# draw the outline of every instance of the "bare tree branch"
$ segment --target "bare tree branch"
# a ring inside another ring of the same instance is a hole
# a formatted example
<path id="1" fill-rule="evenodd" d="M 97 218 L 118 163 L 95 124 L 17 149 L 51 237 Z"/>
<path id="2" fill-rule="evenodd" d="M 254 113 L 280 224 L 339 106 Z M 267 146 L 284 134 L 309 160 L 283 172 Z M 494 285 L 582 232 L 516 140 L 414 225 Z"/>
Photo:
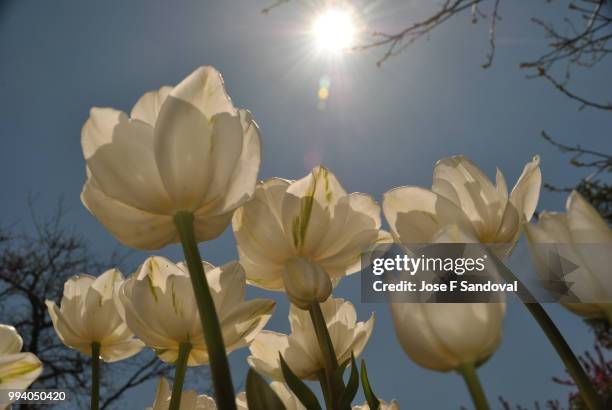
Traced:
<path id="1" fill-rule="evenodd" d="M 496 22 L 501 19 L 498 12 L 501 0 L 495 0 L 495 2 L 491 19 L 489 31 L 489 39 L 490 49 L 486 56 L 486 60 L 484 64 L 482 64 L 482 68 L 488 68 L 492 65 L 495 53 L 496 47 L 496 42 L 495 44 L 496 36 Z"/>
<path id="2" fill-rule="evenodd" d="M 579 110 L 587 107 L 605 110 L 612 110 L 612 103 L 599 103 L 568 90 L 566 83 L 570 79 L 572 68 L 576 67 L 585 68 L 592 68 L 606 58 L 612 51 L 608 43 L 612 38 L 612 11 L 609 0 L 575 0 L 570 3 L 568 8 L 572 14 L 564 19 L 565 28 L 569 30 L 569 34 L 558 29 L 553 24 L 538 18 L 533 18 L 532 21 L 543 29 L 546 37 L 550 39 L 549 50 L 536 59 L 521 63 L 519 67 L 527 69 L 534 69 L 538 72 L 534 77 L 543 77 L 564 95 L 580 103 Z M 551 69 L 559 63 L 565 63 L 565 81 L 560 81 L 550 75 Z M 584 22 L 583 28 L 577 30 L 575 22 Z"/>
<path id="3" fill-rule="evenodd" d="M 291 0 L 278 0 L 261 10 L 261 13 L 266 14 L 267 14 L 274 9 L 284 4 L 289 2 Z"/>
<path id="4" fill-rule="evenodd" d="M 390 58 L 399 54 L 416 41 L 423 36 L 428 34 L 433 30 L 449 19 L 459 14 L 463 11 L 470 9 L 476 14 L 475 8 L 482 0 L 455 0 L 452 2 L 449 0 L 445 0 L 441 7 L 436 13 L 425 19 L 417 22 L 396 33 L 373 32 L 374 41 L 353 47 L 357 51 L 362 51 L 374 48 L 382 47 L 386 47 L 386 51 L 383 55 L 377 62 L 379 66 Z"/>
<path id="5" fill-rule="evenodd" d="M 586 107 L 598 108 L 597 109 L 612 111 L 612 103 L 601 103 L 593 101 L 588 100 L 582 97 L 577 95 L 571 91 L 566 88 L 564 84 L 559 82 L 548 73 L 544 68 L 540 68 L 539 72 L 539 76 L 544 78 L 548 80 L 558 90 L 566 96 L 582 104 L 579 108 L 580 111 Z"/>
<path id="6" fill-rule="evenodd" d="M 12 324 L 23 338 L 25 350 L 36 354 L 44 364 L 43 372 L 34 384 L 35 388 L 68 389 L 79 408 L 88 395 L 90 379 L 88 373 L 90 358 L 68 348 L 59 341 L 47 312 L 46 299 L 58 301 L 62 298 L 64 282 L 72 275 L 85 272 L 99 272 L 114 264 L 103 262 L 90 253 L 88 245 L 82 237 L 63 227 L 65 209 L 60 202 L 56 213 L 49 219 L 41 219 L 32 210 L 33 233 L 21 233 L 16 230 L 0 226 L 0 323 Z M 154 358 L 148 358 L 144 353 L 113 366 L 113 377 L 103 383 L 103 395 L 105 408 L 115 405 L 126 391 L 148 380 L 167 374 L 172 367 Z M 41 408 L 41 405 L 21 404 L 19 408 L 26 409 Z M 34 209 L 32 201 L 29 206 Z"/>
<path id="7" fill-rule="evenodd" d="M 551 191 L 567 193 L 576 190 L 591 203 L 608 222 L 612 223 L 612 187 L 610 183 L 598 178 L 602 175 L 612 173 L 612 156 L 598 151 L 583 148 L 581 145 L 570 146 L 559 142 L 543 131 L 540 136 L 563 153 L 568 153 L 573 155 L 570 159 L 570 164 L 575 167 L 590 170 L 590 174 L 580 180 L 575 186 L 565 187 L 559 187 L 548 183 L 544 183 L 544 187 Z"/>

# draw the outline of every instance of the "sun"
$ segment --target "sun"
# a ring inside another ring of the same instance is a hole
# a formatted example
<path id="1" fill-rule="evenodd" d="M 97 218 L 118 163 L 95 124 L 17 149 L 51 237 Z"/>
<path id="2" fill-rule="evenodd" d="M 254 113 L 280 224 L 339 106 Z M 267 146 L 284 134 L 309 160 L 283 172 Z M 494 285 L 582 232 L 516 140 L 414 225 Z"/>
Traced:
<path id="1" fill-rule="evenodd" d="M 348 11 L 340 9 L 329 9 L 317 17 L 314 23 L 312 31 L 315 39 L 316 46 L 320 50 L 331 52 L 339 52 L 345 50 L 353 45 L 355 30 L 354 22 L 351 15 Z"/>

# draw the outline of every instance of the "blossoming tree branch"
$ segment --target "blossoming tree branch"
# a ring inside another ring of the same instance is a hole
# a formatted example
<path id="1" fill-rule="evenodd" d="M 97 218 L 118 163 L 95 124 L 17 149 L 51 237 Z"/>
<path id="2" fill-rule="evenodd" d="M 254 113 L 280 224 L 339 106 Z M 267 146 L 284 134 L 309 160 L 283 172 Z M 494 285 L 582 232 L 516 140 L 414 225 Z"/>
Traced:
<path id="1" fill-rule="evenodd" d="M 522 234 L 526 232 L 536 269 L 544 264 L 537 244 L 562 242 L 571 246 L 566 258 L 582 258 L 580 244 L 589 242 L 612 243 L 612 230 L 596 211 L 575 191 L 568 199 L 567 213 L 543 213 L 536 224 L 530 223 L 538 202 L 542 178 L 537 155 L 527 163 L 510 193 L 503 173 L 498 169 L 494 183 L 464 155 L 441 159 L 434 167 L 432 188 L 402 186 L 385 193 L 381 207 L 369 194 L 347 192 L 332 171 L 320 165 L 297 181 L 275 178 L 258 182 L 262 137 L 249 111 L 234 107 L 224 88 L 220 73 L 211 67 L 200 67 L 175 86 L 164 86 L 141 96 L 129 114 L 110 108 L 93 108 L 82 130 L 82 146 L 87 178 L 80 198 L 85 206 L 124 246 L 155 252 L 172 243 L 182 244 L 184 262 L 151 255 L 128 277 L 112 267 L 98 277 L 85 274 L 67 280 L 62 300 L 46 302 L 58 338 L 66 346 L 92 358 L 90 409 L 99 409 L 101 380 L 113 375 L 101 373 L 100 362 L 116 363 L 148 348 L 176 370 L 172 386 L 162 377 L 152 404 L 152 409 L 331 409 L 400 409 L 398 401 L 376 396 L 377 375 L 367 373 L 366 357 L 357 362 L 375 327 L 375 315 L 359 320 L 353 302 L 333 296 L 335 286 L 345 277 L 363 270 L 361 255 L 375 245 L 396 243 L 407 247 L 415 243 L 474 243 L 490 246 L 496 257 L 505 261 Z M 501 341 L 505 302 L 489 303 L 390 303 L 397 339 L 409 358 L 419 365 L 437 372 L 455 372 L 464 379 L 476 409 L 490 409 L 485 385 L 478 378 L 478 368 L 494 354 Z M 556 325 L 537 302 L 526 306 L 575 382 L 584 406 L 591 410 L 608 409 Z M 34 354 L 21 352 L 21 338 L 11 326 L 0 326 L 0 389 L 26 389 L 40 374 L 43 365 Z M 231 224 L 240 259 L 216 267 L 203 260 L 197 244 L 217 238 Z M 213 397 L 183 390 L 187 366 L 209 366 L 213 382 Z M 612 289 L 604 277 L 610 268 L 593 262 L 586 265 L 585 279 L 600 286 L 587 287 L 584 292 L 599 292 L 602 300 L 610 300 Z M 247 285 L 285 293 L 291 304 L 289 312 L 277 312 L 271 299 L 244 299 Z M 610 303 L 566 303 L 568 310 L 586 317 L 612 318 Z M 227 355 L 243 347 L 250 350 L 248 374 L 232 375 Z M 286 335 L 264 329 L 273 314 L 288 315 L 291 331 Z M 246 378 L 245 392 L 235 393 L 235 378 Z M 387 220 L 391 232 L 382 231 L 381 212 Z M 354 403 L 360 387 L 367 401 Z M 510 270 L 505 279 L 519 281 Z"/>

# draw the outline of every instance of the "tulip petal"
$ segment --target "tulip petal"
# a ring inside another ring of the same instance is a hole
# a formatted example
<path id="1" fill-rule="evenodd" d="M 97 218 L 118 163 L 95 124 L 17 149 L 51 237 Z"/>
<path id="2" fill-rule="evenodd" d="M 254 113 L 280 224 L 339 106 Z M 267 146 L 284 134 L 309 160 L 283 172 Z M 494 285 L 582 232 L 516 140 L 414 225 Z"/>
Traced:
<path id="1" fill-rule="evenodd" d="M 259 372 L 267 375 L 277 380 L 282 380 L 282 375 L 279 363 L 279 351 L 284 357 L 284 352 L 288 349 L 289 345 L 288 336 L 280 333 L 269 331 L 261 331 L 255 338 L 249 347 L 251 354 L 247 359 L 249 365 Z M 292 370 L 298 371 L 292 367 Z"/>
<path id="2" fill-rule="evenodd" d="M 238 250 L 241 264 L 248 273 L 247 282 L 250 285 L 273 291 L 282 291 L 284 288 L 284 283 L 282 277 L 285 265 L 261 263 L 255 262 L 251 260 L 249 255 L 245 254 L 239 247 Z"/>
<path id="3" fill-rule="evenodd" d="M 290 182 L 282 179 L 270 179 L 258 185 L 252 200 L 242 207 L 236 210 L 233 216 L 232 225 L 240 256 L 240 260 L 250 284 L 274 290 L 279 290 L 283 288 L 281 275 L 284 269 L 284 265 L 287 260 L 298 254 L 292 246 L 291 237 L 283 230 L 281 211 L 282 201 Z"/>
<path id="4" fill-rule="evenodd" d="M 286 191 L 289 186 L 289 182 L 281 179 L 272 179 L 259 184 L 251 201 L 233 214 L 233 230 L 238 242 L 238 247 L 252 259 L 257 262 L 268 260 L 276 261 L 280 263 L 291 257 L 296 255 L 294 248 L 290 246 L 290 238 L 283 229 L 281 211 L 281 204 Z M 260 261 L 257 255 L 265 255 Z M 247 271 L 247 276 L 251 273 Z"/>
<path id="5" fill-rule="evenodd" d="M 7 390 L 27 389 L 41 373 L 43 368 L 41 361 L 33 353 L 17 353 L 8 355 L 0 356 L 0 390 Z"/>
<path id="6" fill-rule="evenodd" d="M 458 365 L 457 361 L 443 342 L 439 339 L 430 326 L 422 304 L 394 303 L 390 305 L 397 339 L 407 355 L 414 361 L 421 366 L 434 370 L 443 371 L 447 371 L 452 369 Z"/>
<path id="7" fill-rule="evenodd" d="M 201 242 L 211 240 L 216 238 L 224 232 L 231 222 L 233 213 L 231 211 L 226 213 L 212 216 L 209 216 L 206 208 L 198 209 L 194 214 L 194 226 L 196 241 Z"/>
<path id="8" fill-rule="evenodd" d="M 571 243 L 571 234 L 567 225 L 567 219 L 565 214 L 544 211 L 539 216 L 537 224 L 525 224 L 525 227 L 528 234 L 527 238 L 534 243 Z"/>
<path id="9" fill-rule="evenodd" d="M 112 300 L 117 285 L 121 284 L 123 280 L 123 275 L 118 269 L 114 268 L 106 271 L 95 280 L 91 285 L 91 289 L 95 289 L 101 296 L 103 301 Z"/>
<path id="10" fill-rule="evenodd" d="M 612 298 L 612 283 L 609 279 L 609 273 L 612 260 L 609 250 L 612 243 L 612 231 L 607 223 L 595 208 L 578 193 L 574 191 L 569 197 L 567 203 L 567 212 L 566 217 L 568 228 L 571 233 L 571 240 L 577 253 L 582 256 L 582 263 L 577 264 L 589 272 L 585 274 L 578 271 L 571 272 L 566 279 L 569 283 L 573 283 L 572 291 L 580 297 L 579 290 L 584 292 L 581 299 L 586 301 L 609 305 Z M 579 289 L 586 286 L 586 282 L 591 285 L 591 289 Z M 609 310 L 609 307 L 602 307 Z"/>
<path id="11" fill-rule="evenodd" d="M 385 193 L 383 201 L 383 211 L 394 235 L 399 241 L 405 244 L 422 244 L 431 242 L 440 229 L 447 225 L 455 225 L 469 236 L 476 236 L 473 230 L 472 225 L 460 208 L 443 196 L 419 187 L 406 186 L 393 189 Z"/>
<path id="12" fill-rule="evenodd" d="M 108 344 L 104 343 L 101 347 L 101 357 L 105 362 L 110 363 L 129 358 L 140 352 L 144 348 L 144 343 L 138 339 L 130 338 L 132 339 L 123 340 L 119 342 Z"/>
<path id="13" fill-rule="evenodd" d="M 294 246 L 306 255 L 310 255 L 319 244 L 325 232 L 330 220 L 334 217 L 335 206 L 339 200 L 348 195 L 333 173 L 323 166 L 318 166 L 309 174 L 303 178 L 291 184 L 287 189 L 287 194 L 282 206 L 282 212 L 283 224 L 285 232 L 291 232 Z"/>
<path id="14" fill-rule="evenodd" d="M 198 68 L 176 86 L 171 92 L 171 96 L 182 100 L 196 107 L 205 116 L 210 119 L 216 114 L 224 112 L 235 115 L 236 111 L 229 97 L 226 92 L 221 74 L 214 68 L 210 66 L 203 66 Z"/>
<path id="15" fill-rule="evenodd" d="M 418 364 L 424 367 L 440 371 L 448 371 L 456 368 L 463 363 L 476 363 L 488 357 L 495 351 L 501 340 L 501 325 L 505 310 L 505 304 L 478 304 L 474 303 L 456 304 L 406 304 L 398 303 L 391 305 L 392 314 L 397 337 L 408 356 Z"/>
<path id="16" fill-rule="evenodd" d="M 0 356 L 18 353 L 22 350 L 23 341 L 21 337 L 13 326 L 3 325 L 5 324 L 0 324 Z"/>
<path id="17" fill-rule="evenodd" d="M 154 127 L 156 123 L 158 115 L 165 100 L 172 90 L 174 88 L 170 86 L 163 86 L 157 90 L 149 91 L 142 96 L 133 107 L 129 116 L 133 119 L 137 119 L 146 123 Z"/>
<path id="18" fill-rule="evenodd" d="M 508 198 L 508 190 L 504 175 L 503 174 L 499 168 L 496 168 L 496 189 L 500 196 L 507 200 Z"/>
<path id="19" fill-rule="evenodd" d="M 211 148 L 212 150 L 210 158 L 212 162 L 211 166 L 214 171 L 214 176 L 211 181 L 206 194 L 205 206 L 212 208 L 209 204 L 224 197 L 236 167 L 241 165 L 240 161 L 244 145 L 243 129 L 240 117 L 236 115 L 231 115 L 225 112 L 215 115 L 210 121 L 212 126 L 211 135 Z M 248 178 L 250 176 L 251 182 L 250 186 L 247 186 L 249 181 L 239 181 L 245 184 L 244 189 L 237 189 L 236 191 L 248 197 L 252 194 L 255 186 L 257 173 L 259 168 L 259 162 L 257 161 L 254 171 L 249 175 L 244 175 Z"/>
<path id="20" fill-rule="evenodd" d="M 237 158 L 233 161 L 228 158 L 227 151 L 230 151 L 222 147 L 232 141 L 227 132 L 223 137 L 213 137 L 215 146 L 219 153 L 215 158 L 217 162 L 215 178 L 211 187 L 211 193 L 224 191 L 223 200 L 219 202 L 219 209 L 214 212 L 226 212 L 236 209 L 251 197 L 255 189 L 261 158 L 261 140 L 259 129 L 247 110 L 238 110 L 239 118 L 242 131 L 242 140 L 236 143 L 241 149 Z"/>
<path id="21" fill-rule="evenodd" d="M 134 288 L 138 285 L 135 280 L 127 280 L 119 291 L 119 295 L 121 302 L 125 309 L 125 320 L 128 326 L 138 338 L 142 340 L 146 345 L 155 349 L 161 348 L 168 349 L 171 345 L 178 349 L 178 342 L 174 341 L 163 333 L 165 329 L 156 316 L 155 311 L 139 310 L 135 309 L 132 301 L 136 301 L 145 306 L 150 306 L 152 302 L 148 302 L 148 296 L 142 296 L 143 291 L 135 292 Z M 157 291 L 155 288 L 148 291 L 150 292 Z M 140 295 L 137 300 L 135 293 Z M 148 314 L 145 318 L 142 314 Z"/>
<path id="22" fill-rule="evenodd" d="M 83 315 L 85 300 L 89 287 L 94 283 L 95 277 L 85 274 L 79 274 L 71 277 L 65 282 L 63 296 L 61 302 L 61 308 L 60 310 L 65 321 L 80 337 L 80 330 L 85 328 L 85 319 Z M 91 340 L 86 341 L 91 343 Z"/>
<path id="23" fill-rule="evenodd" d="M 91 340 L 84 340 L 81 336 L 79 330 L 72 325 L 56 305 L 50 301 L 46 301 L 47 308 L 56 332 L 60 340 L 67 346 L 88 355 L 91 355 Z"/>
<path id="24" fill-rule="evenodd" d="M 568 227 L 571 232 L 573 242 L 578 243 L 612 243 L 612 231 L 606 222 L 596 209 L 577 192 L 573 191 L 570 195 L 567 201 L 567 217 Z"/>
<path id="25" fill-rule="evenodd" d="M 522 216 L 511 202 L 507 202 L 499 225 L 493 237 L 493 241 L 496 243 L 504 243 L 511 244 L 516 242 L 520 234 L 521 220 Z"/>
<path id="26" fill-rule="evenodd" d="M 432 191 L 449 199 L 463 211 L 480 232 L 484 227 L 497 226 L 496 222 L 503 210 L 498 206 L 505 201 L 488 177 L 472 162 L 464 156 L 455 156 L 438 161 L 434 169 Z"/>
<path id="27" fill-rule="evenodd" d="M 268 299 L 254 299 L 242 303 L 225 315 L 221 322 L 223 338 L 228 353 L 242 347 L 246 346 L 252 342 L 256 336 L 264 327 L 270 319 L 275 307 L 275 302 Z"/>
<path id="28" fill-rule="evenodd" d="M 521 175 L 511 193 L 510 200 L 518 210 L 520 215 L 525 217 L 525 221 L 529 221 L 536 209 L 539 197 L 542 179 L 541 172 L 539 166 L 540 158 L 536 155 L 532 160 L 532 161 L 526 164 Z"/>
<path id="29" fill-rule="evenodd" d="M 84 299 L 90 286 L 94 283 L 96 279 L 94 276 L 86 274 L 79 274 L 71 277 L 65 282 L 63 292 L 63 299 L 71 300 Z"/>
<path id="30" fill-rule="evenodd" d="M 208 118 L 194 106 L 180 99 L 174 98 L 171 93 L 166 99 L 161 109 L 154 131 L 154 149 L 157 166 L 163 184 L 173 203 L 176 211 L 194 211 L 201 206 L 207 192 L 212 176 L 212 167 L 211 160 L 214 147 L 211 140 L 213 126 Z"/>
<path id="31" fill-rule="evenodd" d="M 161 289 L 165 292 L 168 279 L 171 275 L 182 276 L 188 276 L 188 272 L 186 266 L 176 265 L 165 257 L 159 256 L 151 256 L 145 260 L 143 264 L 139 268 L 136 275 L 136 279 L 141 280 L 147 280 L 152 287 L 157 287 Z"/>
<path id="32" fill-rule="evenodd" d="M 211 291 L 217 313 L 229 314 L 232 309 L 237 307 L 243 302 L 245 294 L 245 287 L 246 283 L 244 270 L 238 262 L 233 261 L 210 270 L 206 274 L 206 279 Z M 219 316 L 219 320 L 223 321 L 223 317 Z"/>
<path id="33" fill-rule="evenodd" d="M 153 129 L 150 125 L 138 120 L 130 120 L 125 113 L 121 113 L 117 116 L 115 125 L 106 124 L 108 129 L 104 132 L 111 132 L 110 141 L 108 136 L 106 143 L 97 146 L 90 156 L 86 155 L 87 166 L 98 185 L 108 196 L 132 206 L 143 210 L 161 213 L 172 212 L 172 205 L 163 185 L 155 161 L 153 146 Z M 85 153 L 88 132 L 87 122 L 83 132 L 83 148 Z M 91 119 L 100 112 L 92 110 Z"/>
<path id="34" fill-rule="evenodd" d="M 92 286 L 89 290 L 85 298 L 85 302 L 83 306 L 82 319 L 81 338 L 91 341 L 103 342 L 105 338 L 113 333 L 113 330 L 122 324 L 122 320 L 118 312 L 112 299 L 108 299 L 104 300 L 102 295 L 96 290 Z M 104 321 L 99 319 L 104 317 Z"/>
<path id="35" fill-rule="evenodd" d="M 477 363 L 491 355 L 497 348 L 501 340 L 501 326 L 505 312 L 505 303 L 474 303 L 452 304 L 431 304 L 425 304 L 424 308 L 429 319 L 429 323 L 433 331 L 455 358 L 463 363 Z M 452 341 L 452 343 L 445 342 Z"/>
<path id="36" fill-rule="evenodd" d="M 184 275 L 178 276 L 168 276 L 165 289 L 155 287 L 151 290 L 151 285 L 148 280 L 139 281 L 133 288 L 132 296 L 139 304 L 138 312 L 150 328 L 155 328 L 167 338 L 178 342 L 191 340 L 193 335 L 201 333 L 201 326 L 190 279 Z M 144 337 L 135 332 L 144 341 Z"/>
<path id="37" fill-rule="evenodd" d="M 178 236 L 170 215 L 160 215 L 140 210 L 113 199 L 100 190 L 95 181 L 89 180 L 85 185 L 81 196 L 81 200 L 91 213 L 95 215 L 98 219 L 119 241 L 125 245 L 139 249 L 152 250 L 158 249 L 166 245 L 178 241 Z"/>
<path id="38" fill-rule="evenodd" d="M 91 158 L 100 147 L 112 143 L 114 129 L 119 122 L 127 120 L 127 115 L 121 111 L 110 108 L 104 108 L 94 107 L 90 109 L 90 114 L 81 131 L 81 144 L 85 160 Z"/>
<path id="39" fill-rule="evenodd" d="M 338 201 L 335 211 L 335 215 L 327 229 L 325 235 L 318 245 L 314 254 L 317 260 L 328 258 L 333 255 L 348 251 L 354 254 L 360 255 L 374 240 L 370 238 L 363 241 L 363 246 L 353 244 L 355 236 L 367 231 L 374 237 L 377 237 L 381 222 L 380 217 L 380 208 L 376 202 L 369 195 L 358 193 L 353 193 L 344 197 Z"/>

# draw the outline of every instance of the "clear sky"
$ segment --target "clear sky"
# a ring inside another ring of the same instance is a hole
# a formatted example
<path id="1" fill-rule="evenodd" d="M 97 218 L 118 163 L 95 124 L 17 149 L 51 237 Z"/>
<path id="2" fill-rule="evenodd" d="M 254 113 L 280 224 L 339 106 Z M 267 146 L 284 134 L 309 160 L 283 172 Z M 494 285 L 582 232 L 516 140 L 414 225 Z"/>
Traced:
<path id="1" fill-rule="evenodd" d="M 1 221 L 28 225 L 27 195 L 37 194 L 36 210 L 42 214 L 53 209 L 62 194 L 70 211 L 66 222 L 80 228 L 100 256 L 121 246 L 82 206 L 78 197 L 85 177 L 79 134 L 91 106 L 110 106 L 128 111 L 140 95 L 163 84 L 175 84 L 199 65 L 211 64 L 221 71 L 235 105 L 251 110 L 263 133 L 263 153 L 260 177 L 298 178 L 319 161 L 336 174 L 348 191 L 370 192 L 378 201 L 385 191 L 404 184 L 430 186 L 434 161 L 453 154 L 467 154 L 492 177 L 498 165 L 511 186 L 533 154 L 541 154 L 544 180 L 561 185 L 575 183 L 581 176 L 562 155 L 537 137 L 542 129 L 564 141 L 611 152 L 611 117 L 588 109 L 579 112 L 577 104 L 564 97 L 543 81 L 525 79 L 518 62 L 540 55 L 546 43 L 542 33 L 528 20 L 535 15 L 559 22 L 566 1 L 553 5 L 527 0 L 502 3 L 496 58 L 492 69 L 481 70 L 488 44 L 488 23 L 471 24 L 468 14 L 448 23 L 430 37 L 377 69 L 377 53 L 347 55 L 337 59 L 315 54 L 307 32 L 317 8 L 295 0 L 265 16 L 259 12 L 267 0 L 209 2 L 203 1 L 61 1 L 5 0 L 0 3 L 0 151 Z M 376 392 L 383 399 L 397 398 L 405 409 L 453 409 L 472 405 L 459 375 L 439 374 L 418 367 L 406 358 L 395 339 L 387 305 L 359 304 L 359 277 L 346 278 L 334 293 L 356 303 L 361 321 L 376 311 L 376 327 L 364 354 Z M 562 366 L 538 327 L 520 304 L 509 305 L 501 348 L 479 371 L 494 408 L 500 395 L 518 404 L 529 405 L 538 399 L 566 398 L 568 390 L 553 383 L 550 377 L 563 375 Z M 391 31 L 426 14 L 432 5 L 425 1 L 354 2 L 367 26 Z M 559 307 L 551 305 L 547 308 L 577 353 L 592 347 L 593 338 L 581 321 Z M 610 65 L 575 75 L 573 87 L 602 101 L 609 95 Z M 218 264 L 236 257 L 235 243 L 229 229 L 220 239 L 200 245 L 204 258 Z M 270 328 L 282 331 L 288 329 L 284 296 L 250 289 L 250 296 L 269 296 L 280 300 Z M 135 391 L 129 405 L 141 409 L 154 401 L 154 382 Z M 230 355 L 236 385 L 242 384 L 247 349 Z M 543 191 L 539 209 L 563 209 L 564 196 Z M 324 110 L 317 106 L 319 82 L 325 75 L 331 80 L 330 95 Z M 147 254 L 135 251 L 124 268 L 129 273 Z M 177 246 L 170 246 L 158 252 L 177 260 L 182 256 Z"/>

